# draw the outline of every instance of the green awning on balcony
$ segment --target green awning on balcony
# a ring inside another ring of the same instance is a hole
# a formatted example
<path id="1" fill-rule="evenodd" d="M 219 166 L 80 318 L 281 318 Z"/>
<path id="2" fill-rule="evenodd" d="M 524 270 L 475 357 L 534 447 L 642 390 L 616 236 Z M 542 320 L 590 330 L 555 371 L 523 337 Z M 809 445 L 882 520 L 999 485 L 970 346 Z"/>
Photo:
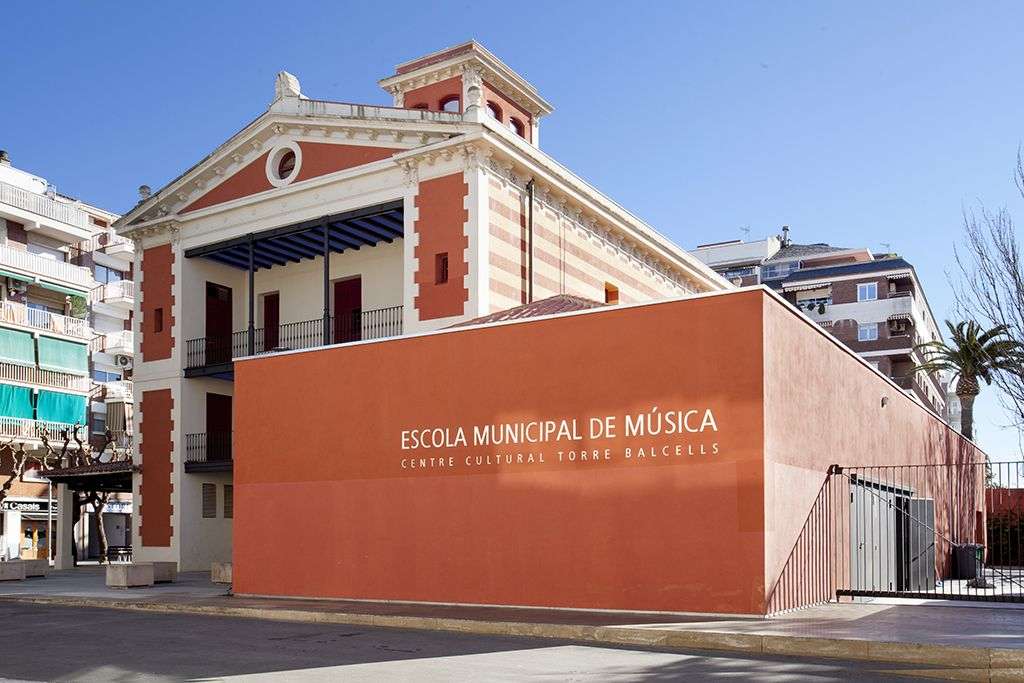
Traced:
<path id="1" fill-rule="evenodd" d="M 31 283 L 35 282 L 35 278 L 30 276 L 9 271 L 0 269 L 0 276 L 6 277 L 24 282 Z"/>
<path id="2" fill-rule="evenodd" d="M 40 336 L 38 341 L 39 359 L 39 368 L 81 375 L 88 375 L 88 354 L 87 345 Z"/>
<path id="3" fill-rule="evenodd" d="M 33 419 L 32 391 L 29 387 L 14 386 L 0 383 L 0 417 L 9 417 L 29 419 Z"/>
<path id="4" fill-rule="evenodd" d="M 8 329 L 0 327 L 0 360 L 20 365 L 32 366 L 36 365 L 34 341 L 31 333 Z"/>
<path id="5" fill-rule="evenodd" d="M 71 424 L 76 423 L 85 424 L 87 403 L 85 396 L 64 393 L 40 389 L 36 406 L 36 420 L 59 422 Z"/>
<path id="6" fill-rule="evenodd" d="M 38 280 L 37 284 L 42 287 L 57 292 L 72 296 L 84 298 L 87 297 L 87 291 L 74 289 L 42 280 Z"/>

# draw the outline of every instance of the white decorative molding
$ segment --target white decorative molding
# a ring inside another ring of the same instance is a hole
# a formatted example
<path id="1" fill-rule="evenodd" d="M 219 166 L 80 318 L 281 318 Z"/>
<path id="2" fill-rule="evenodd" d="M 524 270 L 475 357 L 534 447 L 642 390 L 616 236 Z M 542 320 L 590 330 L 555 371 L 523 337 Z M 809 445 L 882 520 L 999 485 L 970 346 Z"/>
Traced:
<path id="1" fill-rule="evenodd" d="M 265 165 L 266 176 L 271 185 L 279 188 L 291 184 L 299 176 L 302 163 L 302 148 L 294 139 L 285 139 L 278 142 L 267 157 Z M 295 158 L 294 168 L 288 176 L 284 178 L 278 177 L 277 168 L 281 160 L 289 152 L 293 153 Z"/>
<path id="2" fill-rule="evenodd" d="M 634 267 L 661 278 L 688 293 L 695 293 L 699 291 L 691 280 L 678 272 L 668 263 L 661 259 L 651 251 L 622 235 L 612 226 L 602 223 L 594 216 L 584 214 L 582 207 L 570 206 L 568 198 L 558 196 L 546 187 L 543 193 L 534 192 L 534 201 L 551 211 L 558 217 L 569 222 L 569 227 L 602 245 L 626 256 Z M 525 194 L 527 178 L 525 171 L 521 174 L 517 174 L 512 163 L 507 160 L 498 160 L 486 155 L 485 165 L 499 181 L 510 184 Z"/>

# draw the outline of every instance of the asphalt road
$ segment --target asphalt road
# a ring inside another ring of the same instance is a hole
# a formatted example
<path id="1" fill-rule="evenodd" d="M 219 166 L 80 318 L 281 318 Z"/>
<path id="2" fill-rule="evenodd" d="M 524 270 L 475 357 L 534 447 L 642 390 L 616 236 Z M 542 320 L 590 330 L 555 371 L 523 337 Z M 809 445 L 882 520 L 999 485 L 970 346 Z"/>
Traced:
<path id="1" fill-rule="evenodd" d="M 775 657 L 748 658 L 720 653 L 667 651 L 606 647 L 547 640 L 242 619 L 19 604 L 0 601 L 0 677 L 24 680 L 181 680 L 185 679 L 276 678 L 280 680 L 411 681 L 520 681 L 526 679 L 558 681 L 756 680 L 760 681 L 921 680 L 897 676 L 898 666 Z"/>

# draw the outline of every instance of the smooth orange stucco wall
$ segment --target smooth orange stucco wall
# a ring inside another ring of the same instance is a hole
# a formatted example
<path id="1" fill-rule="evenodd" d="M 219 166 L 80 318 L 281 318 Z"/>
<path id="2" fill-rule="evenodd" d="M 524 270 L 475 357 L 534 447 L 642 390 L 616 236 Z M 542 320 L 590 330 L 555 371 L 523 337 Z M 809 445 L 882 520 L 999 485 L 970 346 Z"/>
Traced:
<path id="1" fill-rule="evenodd" d="M 424 105 L 431 111 L 442 111 L 443 107 L 441 103 L 454 95 L 460 98 L 460 110 L 461 112 L 462 82 L 461 75 L 410 90 L 405 92 L 403 103 L 405 108 L 412 108 Z"/>
<path id="2" fill-rule="evenodd" d="M 417 215 L 414 226 L 418 242 L 413 250 L 418 263 L 413 280 L 418 286 L 418 292 L 414 298 L 414 305 L 420 321 L 462 315 L 470 292 L 464 280 L 470 269 L 465 254 L 469 242 L 464 228 L 469 214 L 464 202 L 468 192 L 468 186 L 461 172 L 420 182 L 415 200 Z M 435 256 L 440 253 L 448 254 L 448 278 L 446 282 L 436 283 Z"/>
<path id="3" fill-rule="evenodd" d="M 984 462 L 985 455 L 938 418 L 877 373 L 797 311 L 773 297 L 764 296 L 765 455 L 766 584 L 773 609 L 785 609 L 836 596 L 833 572 L 844 582 L 849 549 L 847 536 L 849 481 L 835 476 L 822 493 L 829 465 L 848 467 Z M 936 528 L 939 534 L 948 533 L 950 486 L 956 486 L 956 523 L 962 529 L 975 529 L 974 513 L 983 511 L 983 481 L 946 481 L 946 470 L 938 467 L 926 477 L 945 492 L 920 491 L 916 493 L 936 499 Z M 948 548 L 940 543 L 939 569 L 948 559 Z M 901 475 L 894 472 L 869 473 L 880 480 Z"/>
<path id="4" fill-rule="evenodd" d="M 173 470 L 173 421 L 172 417 L 173 399 L 170 389 L 143 391 L 140 409 L 142 416 L 140 427 L 142 468 L 139 490 L 141 500 L 139 510 L 142 546 L 169 547 L 173 533 L 172 523 L 173 505 L 171 499 L 173 488 L 172 478 Z"/>
<path id="5" fill-rule="evenodd" d="M 758 613 L 764 610 L 762 350 L 762 292 L 696 299 L 259 358 L 236 363 L 235 442 L 234 589 L 237 593 L 575 607 Z M 454 427 L 548 419 L 578 419 L 585 438 L 513 448 L 462 446 L 425 450 L 402 450 L 402 430 L 433 426 Z M 625 415 L 711 409 L 718 430 L 646 437 L 625 437 Z M 534 463 L 475 466 L 476 457 L 534 452 Z M 588 438 L 589 418 L 616 417 L 614 438 Z M 451 466 L 403 469 L 403 458 L 451 457 Z M 598 460 L 564 460 L 580 448 L 600 451 Z M 287 539 L 290 552 L 268 552 L 267 538 Z"/>
<path id="6" fill-rule="evenodd" d="M 363 165 L 388 158 L 400 150 L 388 148 L 328 143 L 300 142 L 298 144 L 302 151 L 302 163 L 295 181 L 298 182 L 338 171 Z"/>
<path id="7" fill-rule="evenodd" d="M 173 271 L 175 256 L 172 246 L 168 244 L 144 249 L 142 255 L 142 273 L 139 329 L 141 333 L 140 352 L 144 362 L 169 359 L 175 344 L 174 331 L 175 320 L 173 311 L 175 300 L 174 289 L 175 279 Z M 162 329 L 156 331 L 157 309 L 162 311 Z"/>
<path id="8" fill-rule="evenodd" d="M 266 163 L 270 152 L 266 152 L 181 210 L 182 214 L 272 189 L 273 187 L 266 175 Z"/>

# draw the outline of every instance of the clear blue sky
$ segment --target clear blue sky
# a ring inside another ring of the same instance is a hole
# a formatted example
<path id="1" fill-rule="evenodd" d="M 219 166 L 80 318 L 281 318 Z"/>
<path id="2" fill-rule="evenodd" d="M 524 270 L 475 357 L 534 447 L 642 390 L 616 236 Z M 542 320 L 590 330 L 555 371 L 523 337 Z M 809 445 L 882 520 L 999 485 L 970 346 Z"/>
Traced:
<path id="1" fill-rule="evenodd" d="M 556 109 L 541 125 L 542 148 L 688 249 L 702 242 L 740 237 L 744 225 L 756 239 L 789 224 L 795 240 L 881 248 L 886 241 L 916 265 L 936 316 L 946 316 L 951 297 L 945 277 L 960 230 L 962 206 L 980 200 L 1024 212 L 1009 178 L 1024 132 L 1020 37 L 1024 8 L 1020 3 L 899 2 L 555 3 L 420 2 L 246 2 L 199 3 L 17 2 L 5 8 L 1 79 L 0 142 L 17 166 L 44 176 L 63 192 L 117 212 L 134 205 L 138 185 L 162 186 L 260 113 L 272 99 L 274 74 L 283 68 L 299 76 L 305 93 L 323 99 L 390 104 L 390 97 L 375 85 L 399 62 L 475 37 L 532 82 Z M 989 390 L 980 400 L 979 441 L 997 458 L 1018 453 L 1016 435 L 997 429 L 1003 419 Z"/>

